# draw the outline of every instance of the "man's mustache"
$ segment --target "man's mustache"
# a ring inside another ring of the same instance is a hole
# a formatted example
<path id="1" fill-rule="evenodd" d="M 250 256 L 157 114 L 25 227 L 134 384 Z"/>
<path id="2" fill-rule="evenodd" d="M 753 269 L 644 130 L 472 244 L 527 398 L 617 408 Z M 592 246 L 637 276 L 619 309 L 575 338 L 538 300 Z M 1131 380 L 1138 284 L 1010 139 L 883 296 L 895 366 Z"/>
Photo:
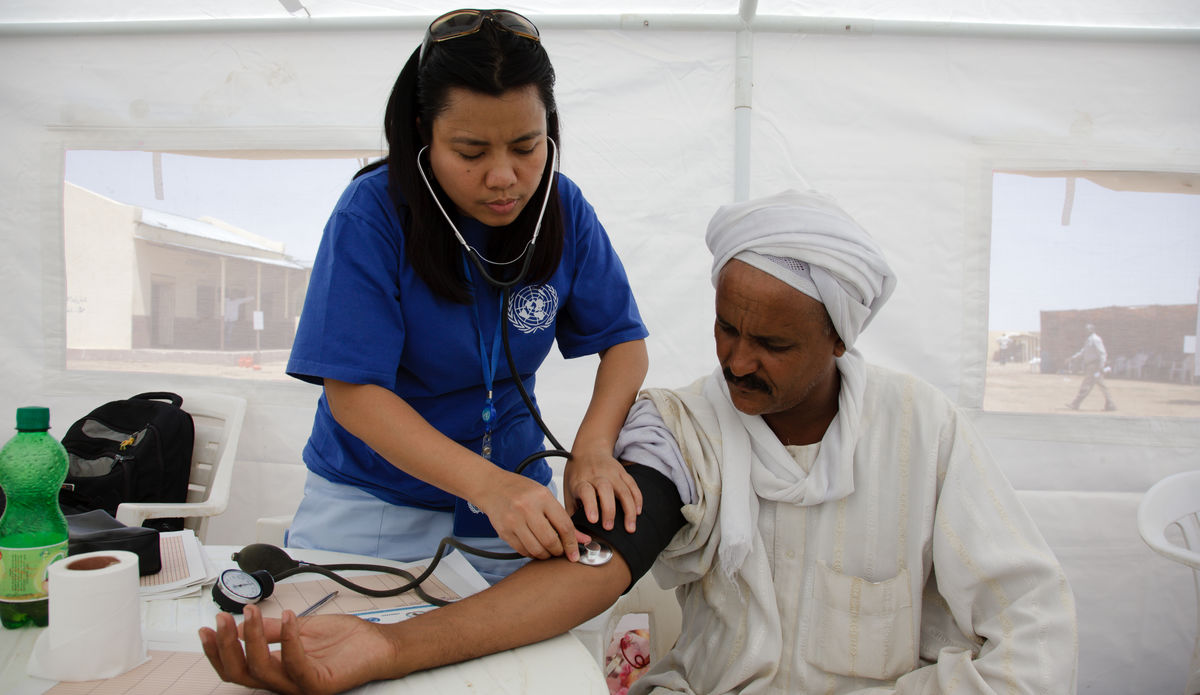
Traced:
<path id="1" fill-rule="evenodd" d="M 753 374 L 749 374 L 737 378 L 727 366 L 722 371 L 723 376 L 727 382 L 731 385 L 748 390 L 760 391 L 768 395 L 771 395 L 771 389 L 768 384 Z"/>

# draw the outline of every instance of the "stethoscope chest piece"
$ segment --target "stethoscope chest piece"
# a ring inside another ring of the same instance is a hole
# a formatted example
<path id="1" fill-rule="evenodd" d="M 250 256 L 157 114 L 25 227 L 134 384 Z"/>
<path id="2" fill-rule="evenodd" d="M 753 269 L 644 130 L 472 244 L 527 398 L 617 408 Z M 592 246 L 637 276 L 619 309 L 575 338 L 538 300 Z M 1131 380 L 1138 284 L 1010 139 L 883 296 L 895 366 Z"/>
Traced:
<path id="1" fill-rule="evenodd" d="M 609 562 L 612 558 L 613 552 L 610 546 L 596 539 L 593 539 L 586 544 L 580 543 L 579 546 L 580 554 L 579 563 L 590 566 L 600 566 Z"/>

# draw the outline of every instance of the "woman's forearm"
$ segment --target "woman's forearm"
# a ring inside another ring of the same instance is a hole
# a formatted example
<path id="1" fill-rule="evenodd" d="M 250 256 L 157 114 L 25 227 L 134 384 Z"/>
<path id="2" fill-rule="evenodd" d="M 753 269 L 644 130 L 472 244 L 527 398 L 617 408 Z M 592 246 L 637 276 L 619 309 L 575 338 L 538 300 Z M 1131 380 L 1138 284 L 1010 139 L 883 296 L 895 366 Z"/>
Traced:
<path id="1" fill-rule="evenodd" d="M 644 340 L 636 340 L 615 345 L 600 353 L 600 361 L 595 380 L 592 397 L 575 438 L 572 448 L 573 452 L 598 451 L 611 455 L 615 442 L 629 409 L 644 381 L 648 368 L 648 358 Z"/>
<path id="2" fill-rule="evenodd" d="M 440 433 L 402 399 L 386 389 L 372 385 L 354 385 L 327 379 L 325 389 L 335 420 L 396 467 L 440 489 L 474 504 L 485 514 L 500 538 L 523 556 L 541 558 L 562 555 L 574 560 L 578 557 L 577 534 L 565 509 L 545 485 L 497 466 Z"/>
<path id="3" fill-rule="evenodd" d="M 325 392 L 333 416 L 340 425 L 365 443 L 394 466 L 415 477 L 461 498 L 475 501 L 495 484 L 488 482 L 503 471 L 438 431 L 404 400 L 392 392 L 377 385 L 352 384 L 331 379 L 325 379 Z"/>

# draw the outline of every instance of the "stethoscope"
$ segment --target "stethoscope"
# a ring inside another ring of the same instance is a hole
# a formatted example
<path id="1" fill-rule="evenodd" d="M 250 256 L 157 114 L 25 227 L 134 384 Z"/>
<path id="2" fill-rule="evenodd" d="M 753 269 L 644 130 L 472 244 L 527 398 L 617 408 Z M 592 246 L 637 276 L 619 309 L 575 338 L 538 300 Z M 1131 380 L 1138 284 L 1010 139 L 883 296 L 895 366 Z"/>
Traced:
<path id="1" fill-rule="evenodd" d="M 558 147 L 552 138 L 546 137 L 552 152 L 552 160 L 545 181 L 545 192 L 531 238 L 519 256 L 507 261 L 492 261 L 486 258 L 464 238 L 437 196 L 421 162 L 422 155 L 429 149 L 429 145 L 424 146 L 417 152 L 416 163 L 420 176 L 436 205 L 464 250 L 467 257 L 487 283 L 503 292 L 500 310 L 499 332 L 510 373 L 526 407 L 554 449 L 536 453 L 523 460 L 513 471 L 519 473 L 533 461 L 550 456 L 569 458 L 570 454 L 564 449 L 545 424 L 524 387 L 513 360 L 508 335 L 508 321 L 503 319 L 507 316 L 511 302 L 511 289 L 526 279 L 533 256 L 533 252 L 553 188 L 551 179 L 558 168 Z M 496 266 L 504 266 L 522 263 L 518 272 L 511 280 L 501 281 L 488 272 L 484 262 Z M 491 389 L 490 378 L 485 372 L 485 383 L 490 394 Z M 487 361 L 481 338 L 481 360 Z"/>
<path id="2" fill-rule="evenodd" d="M 439 210 L 449 225 L 455 236 L 486 281 L 495 288 L 507 291 L 525 279 L 533 257 L 532 252 L 540 232 L 543 219 L 553 188 L 551 179 L 559 167 L 557 146 L 552 138 L 546 137 L 552 149 L 552 159 L 545 182 L 546 189 L 537 220 L 530 239 L 520 255 L 508 261 L 492 261 L 484 257 L 466 241 L 443 206 L 430 181 L 421 162 L 422 155 L 429 149 L 429 145 L 423 146 L 418 152 L 416 158 L 417 169 L 426 187 Z M 489 274 L 484 265 L 484 261 L 492 265 L 505 266 L 520 262 L 521 267 L 515 278 L 508 281 L 501 281 Z"/>
<path id="3" fill-rule="evenodd" d="M 271 595 L 275 582 L 300 573 L 309 572 L 321 574 L 356 592 L 373 597 L 392 597 L 412 590 L 430 604 L 440 606 L 448 602 L 426 594 L 421 585 L 433 572 L 450 548 L 492 559 L 515 560 L 524 557 L 517 552 L 503 553 L 476 548 L 446 536 L 440 543 L 428 567 L 418 577 L 403 569 L 381 565 L 359 564 L 322 565 L 293 560 L 284 550 L 272 545 L 259 543 L 249 545 L 231 555 L 240 568 L 227 570 L 220 575 L 212 590 L 213 598 L 223 610 L 240 614 L 245 606 L 264 600 Z M 543 433 L 555 448 L 534 453 L 522 460 L 513 470 L 518 474 L 535 460 L 553 456 L 569 458 L 571 454 L 564 449 L 545 424 L 524 387 L 513 359 L 509 342 L 506 317 L 511 303 L 511 289 L 526 278 L 532 259 L 533 251 L 552 190 L 551 179 L 558 166 L 557 146 L 551 138 L 546 138 L 553 149 L 553 159 L 546 181 L 546 191 L 532 235 L 521 255 L 508 261 L 496 262 L 487 259 L 465 240 L 437 197 L 421 163 L 421 156 L 429 147 L 424 147 L 417 153 L 417 168 L 430 194 L 469 258 L 486 281 L 502 293 L 498 331 L 511 375 L 523 402 Z M 399 575 L 407 580 L 404 586 L 383 590 L 360 586 L 335 573 L 339 570 L 364 570 Z M 600 566 L 610 561 L 613 553 L 611 546 L 597 538 L 579 546 L 581 565 Z M 495 411 L 491 403 L 491 378 L 496 362 L 494 349 L 489 363 L 481 334 L 480 343 L 481 359 L 484 363 L 484 379 L 488 394 L 483 417 L 489 435 Z M 487 271 L 484 261 L 492 265 L 503 266 L 521 262 L 520 270 L 512 280 L 500 281 Z M 485 459 L 490 457 L 490 445 L 485 435 Z"/>
<path id="4" fill-rule="evenodd" d="M 213 599 L 223 611 L 240 614 L 246 605 L 255 604 L 271 596 L 276 582 L 301 573 L 315 573 L 320 574 L 357 593 L 378 598 L 394 597 L 412 590 L 430 605 L 443 606 L 450 602 L 428 594 L 421 584 L 431 576 L 450 547 L 474 554 L 497 559 L 518 559 L 523 557 L 516 553 L 497 553 L 472 547 L 450 537 L 442 539 L 429 565 L 418 576 L 402 568 L 371 564 L 349 563 L 325 565 L 294 560 L 285 550 L 271 544 L 257 543 L 246 546 L 230 555 L 239 567 L 222 571 L 212 589 Z M 402 577 L 407 583 L 390 589 L 376 589 L 359 585 L 341 576 L 336 572 L 354 570 L 390 574 Z M 611 560 L 613 551 L 608 544 L 593 538 L 588 544 L 580 544 L 580 565 L 602 566 Z"/>

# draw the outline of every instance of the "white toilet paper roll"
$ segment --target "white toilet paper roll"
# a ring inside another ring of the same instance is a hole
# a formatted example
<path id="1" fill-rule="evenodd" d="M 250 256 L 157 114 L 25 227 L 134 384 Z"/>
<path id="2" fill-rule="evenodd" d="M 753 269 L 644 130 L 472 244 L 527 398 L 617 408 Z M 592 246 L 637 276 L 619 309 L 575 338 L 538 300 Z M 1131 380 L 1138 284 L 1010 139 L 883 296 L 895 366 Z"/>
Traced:
<path id="1" fill-rule="evenodd" d="M 115 677 L 147 661 L 146 647 L 141 632 L 138 559 L 134 553 L 123 551 L 100 551 L 71 556 L 49 566 L 49 625 L 36 641 L 27 666 L 28 675 L 60 681 L 84 681 Z"/>

